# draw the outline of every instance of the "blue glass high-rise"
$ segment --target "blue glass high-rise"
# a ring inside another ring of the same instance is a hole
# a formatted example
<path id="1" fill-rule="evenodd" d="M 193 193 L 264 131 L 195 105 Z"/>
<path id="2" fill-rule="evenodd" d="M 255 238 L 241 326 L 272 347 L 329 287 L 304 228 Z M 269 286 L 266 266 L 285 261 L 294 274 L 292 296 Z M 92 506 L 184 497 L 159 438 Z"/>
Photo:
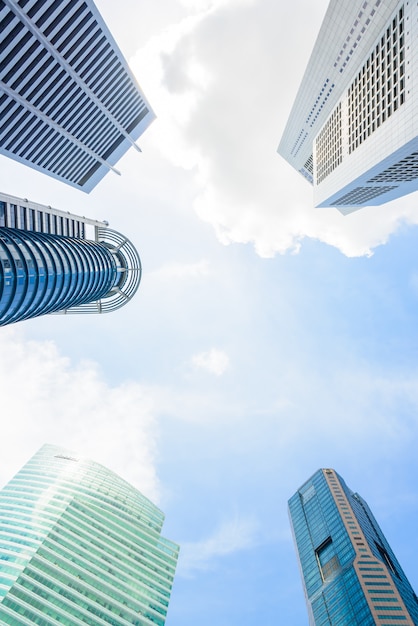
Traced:
<path id="1" fill-rule="evenodd" d="M 293 495 L 289 502 L 289 513 L 300 565 L 311 626 L 364 626 L 405 624 L 409 626 L 418 625 L 418 600 L 398 561 L 367 504 L 358 494 L 351 491 L 340 476 L 333 469 L 320 469 Z"/>
<path id="2" fill-rule="evenodd" d="M 137 290 L 141 276 L 141 266 L 138 253 L 126 237 L 108 228 L 107 223 L 79 217 L 13 197 L 0 194 L 0 326 L 54 312 L 67 313 L 87 313 L 112 311 L 127 303 Z M 92 230 L 91 240 L 87 238 L 87 228 Z"/>

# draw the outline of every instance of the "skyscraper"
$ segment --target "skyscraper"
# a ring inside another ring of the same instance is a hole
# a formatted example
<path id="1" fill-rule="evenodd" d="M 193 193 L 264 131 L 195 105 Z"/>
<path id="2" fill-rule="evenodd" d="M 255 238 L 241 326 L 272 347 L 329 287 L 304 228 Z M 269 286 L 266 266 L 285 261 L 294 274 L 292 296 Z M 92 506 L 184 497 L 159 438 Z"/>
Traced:
<path id="1" fill-rule="evenodd" d="M 149 125 L 155 117 L 117 45 L 92 0 L 0 0 L 0 153 L 43 172 L 86 192 L 91 191 L 109 169 L 116 171 L 114 165 Z"/>
<path id="2" fill-rule="evenodd" d="M 335 206 L 344 214 L 369 205 L 378 205 L 402 196 L 418 189 L 418 97 L 413 83 L 418 73 L 418 3 L 401 0 L 331 0 L 279 146 L 278 152 L 314 186 L 314 205 L 322 207 Z"/>
<path id="3" fill-rule="evenodd" d="M 308 609 L 310 626 L 364 626 L 405 624 L 409 626 L 418 625 L 418 599 L 371 511 L 367 504 L 358 494 L 351 491 L 340 476 L 333 469 L 320 469 L 293 495 L 289 502 L 289 513 L 300 565 Z"/>
<path id="4" fill-rule="evenodd" d="M 162 626 L 165 622 L 179 549 L 177 545 L 160 536 L 164 514 L 132 486 L 104 467 L 54 446 L 46 445 L 33 457 L 0 492 L 0 621 L 2 625 L 25 626 L 58 624 L 100 626 L 107 624 L 122 626 Z"/>
<path id="5" fill-rule="evenodd" d="M 45 206 L 4 194 L 0 194 L 0 326 L 50 313 L 102 313 L 116 310 L 131 300 L 139 286 L 141 278 L 141 265 L 138 253 L 129 240 L 119 233 L 109 228 L 108 224 L 56 210 L 49 206 Z"/>

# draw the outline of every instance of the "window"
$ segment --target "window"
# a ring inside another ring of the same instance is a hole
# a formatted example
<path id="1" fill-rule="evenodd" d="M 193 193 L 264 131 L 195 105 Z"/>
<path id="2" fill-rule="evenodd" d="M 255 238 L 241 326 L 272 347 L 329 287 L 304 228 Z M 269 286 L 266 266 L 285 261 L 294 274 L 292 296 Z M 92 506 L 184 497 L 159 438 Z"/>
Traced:
<path id="1" fill-rule="evenodd" d="M 383 194 L 396 189 L 397 185 L 393 186 L 367 187 L 369 186 L 358 187 L 342 196 L 333 202 L 335 206 L 356 205 L 364 204 L 370 200 Z"/>
<path id="2" fill-rule="evenodd" d="M 349 154 L 357 148 L 405 102 L 405 54 L 404 21 L 403 6 L 391 22 L 367 61 L 357 75 L 348 90 L 349 131 Z"/>
<path id="3" fill-rule="evenodd" d="M 19 206 L 18 219 L 18 228 L 27 230 L 27 220 L 26 211 L 25 207 L 21 206 Z"/>
<path id="4" fill-rule="evenodd" d="M 415 180 L 418 176 L 418 152 L 416 151 L 384 170 L 379 174 L 367 181 L 368 183 L 383 182 L 387 183 L 396 182 L 400 183 L 403 182 L 407 182 Z"/>
<path id="5" fill-rule="evenodd" d="M 33 209 L 29 209 L 28 211 L 29 217 L 28 230 L 33 231 L 35 230 L 35 212 Z"/>
<path id="6" fill-rule="evenodd" d="M 336 107 L 318 136 L 315 142 L 316 154 L 316 163 L 317 167 L 316 174 L 316 180 L 317 184 L 321 183 L 342 161 L 342 128 L 341 103 Z"/>
<path id="7" fill-rule="evenodd" d="M 336 555 L 332 540 L 329 536 L 315 551 L 317 560 L 323 581 L 325 581 L 333 577 L 334 574 L 339 571 L 340 567 L 338 556 Z"/>
<path id="8" fill-rule="evenodd" d="M 315 494 L 316 493 L 314 485 L 311 484 L 308 488 L 307 488 L 301 493 L 302 501 L 303 504 L 306 504 Z"/>
<path id="9" fill-rule="evenodd" d="M 389 571 L 397 576 L 397 578 L 401 578 L 390 556 L 387 552 L 384 547 L 379 544 L 375 541 L 375 544 L 383 562 L 386 564 L 389 569 Z"/>

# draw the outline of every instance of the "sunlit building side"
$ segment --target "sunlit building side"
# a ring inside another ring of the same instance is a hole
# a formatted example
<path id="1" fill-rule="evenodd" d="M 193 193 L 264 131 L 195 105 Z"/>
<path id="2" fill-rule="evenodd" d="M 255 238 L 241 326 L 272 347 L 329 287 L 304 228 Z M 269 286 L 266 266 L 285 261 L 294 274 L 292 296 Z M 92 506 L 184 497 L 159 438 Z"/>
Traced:
<path id="1" fill-rule="evenodd" d="M 277 151 L 313 186 L 315 207 L 337 207 L 344 215 L 368 205 L 379 205 L 418 190 L 418 98 L 414 85 L 418 70 L 418 3 L 395 0 L 331 0 Z"/>
<path id="2" fill-rule="evenodd" d="M 161 536 L 164 514 L 136 489 L 103 466 L 55 446 L 45 445 L 0 492 L 0 623 L 16 626 L 51 625 L 55 624 L 100 626 L 111 624 L 122 626 L 163 626 L 165 622 L 179 549 L 177 545 Z"/>
<path id="3" fill-rule="evenodd" d="M 289 501 L 289 513 L 300 567 L 311 626 L 393 626 L 397 624 L 418 625 L 418 600 L 395 555 L 367 504 L 358 494 L 351 491 L 340 476 L 333 469 L 320 469 L 298 489 Z"/>

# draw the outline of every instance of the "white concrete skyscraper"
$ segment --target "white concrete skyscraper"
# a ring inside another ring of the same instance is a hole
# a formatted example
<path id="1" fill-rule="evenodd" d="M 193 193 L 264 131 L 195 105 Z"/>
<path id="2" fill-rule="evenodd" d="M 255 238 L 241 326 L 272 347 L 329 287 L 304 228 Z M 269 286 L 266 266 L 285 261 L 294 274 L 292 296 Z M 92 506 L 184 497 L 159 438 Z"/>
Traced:
<path id="1" fill-rule="evenodd" d="M 314 186 L 314 205 L 322 207 L 336 207 L 344 214 L 369 205 L 378 205 L 402 196 L 418 189 L 418 95 L 413 80 L 418 74 L 418 3 L 395 0 L 331 0 L 278 149 L 279 153 Z"/>

